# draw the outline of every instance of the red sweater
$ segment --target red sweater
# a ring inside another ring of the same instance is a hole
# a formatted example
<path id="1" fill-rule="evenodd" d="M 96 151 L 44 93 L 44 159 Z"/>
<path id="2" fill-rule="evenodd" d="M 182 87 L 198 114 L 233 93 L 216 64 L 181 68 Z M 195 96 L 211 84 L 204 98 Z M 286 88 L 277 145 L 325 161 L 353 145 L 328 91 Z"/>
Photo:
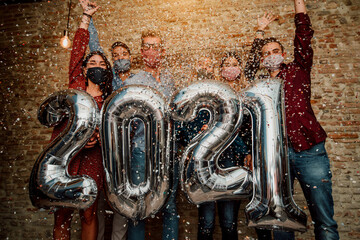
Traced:
<path id="1" fill-rule="evenodd" d="M 86 149 L 84 148 L 72 159 L 68 167 L 68 171 L 70 175 L 88 175 L 96 181 L 98 190 L 100 192 L 103 188 L 104 170 L 102 162 L 102 155 L 100 145 L 96 144 L 93 148 Z M 86 47 L 89 41 L 89 34 L 87 30 L 79 28 L 75 34 L 74 41 L 71 56 L 69 70 L 69 89 L 76 89 L 85 91 L 86 87 L 85 83 L 86 79 L 83 75 L 81 66 L 85 55 Z M 66 119 L 54 128 L 54 130 L 52 134 L 51 141 L 59 135 L 65 128 L 67 124 L 68 120 Z M 102 105 L 103 101 L 102 97 L 94 97 L 100 109 Z"/>

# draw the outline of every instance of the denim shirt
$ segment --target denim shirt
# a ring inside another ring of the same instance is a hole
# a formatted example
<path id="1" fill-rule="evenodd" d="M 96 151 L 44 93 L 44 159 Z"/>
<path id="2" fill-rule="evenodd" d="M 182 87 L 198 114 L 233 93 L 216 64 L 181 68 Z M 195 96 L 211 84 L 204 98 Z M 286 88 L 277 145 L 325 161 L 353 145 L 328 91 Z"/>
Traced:
<path id="1" fill-rule="evenodd" d="M 104 53 L 99 41 L 98 33 L 95 27 L 92 19 L 91 18 L 90 23 L 88 29 L 90 38 L 89 41 L 89 46 L 90 52 L 99 51 L 103 53 Z M 112 86 L 114 91 L 118 89 L 123 86 L 123 82 L 121 78 L 120 78 L 118 74 L 116 74 L 114 67 L 112 68 L 113 74 L 113 79 Z M 135 75 L 133 74 L 131 74 L 129 78 Z"/>
<path id="2" fill-rule="evenodd" d="M 160 73 L 160 78 L 161 82 L 156 81 L 156 79 L 149 73 L 145 71 L 141 71 L 129 79 L 125 80 L 123 86 L 137 85 L 141 85 L 151 87 L 155 89 L 164 94 L 167 99 L 169 99 L 175 90 L 175 85 L 174 80 L 172 76 L 169 71 L 165 70 Z M 141 120 L 134 120 L 133 123 L 134 130 L 133 134 L 134 134 L 132 141 L 132 145 L 133 149 L 138 148 L 142 149 L 140 150 L 145 152 L 145 144 L 144 125 Z"/>

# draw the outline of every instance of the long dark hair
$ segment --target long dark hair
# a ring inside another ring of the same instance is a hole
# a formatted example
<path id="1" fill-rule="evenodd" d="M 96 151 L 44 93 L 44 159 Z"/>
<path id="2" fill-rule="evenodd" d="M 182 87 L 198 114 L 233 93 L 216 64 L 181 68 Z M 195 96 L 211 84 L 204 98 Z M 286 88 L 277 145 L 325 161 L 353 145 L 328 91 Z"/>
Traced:
<path id="1" fill-rule="evenodd" d="M 103 53 L 99 51 L 95 51 L 90 53 L 84 58 L 82 65 L 82 69 L 86 67 L 88 62 L 92 56 L 97 55 L 101 56 L 105 62 L 106 64 L 106 75 L 105 84 L 100 84 L 100 90 L 102 91 L 103 95 L 103 99 L 106 99 L 112 92 L 112 83 L 113 77 L 112 68 L 110 63 L 107 59 L 104 53 Z M 88 84 L 88 79 L 86 79 L 86 87 Z"/>

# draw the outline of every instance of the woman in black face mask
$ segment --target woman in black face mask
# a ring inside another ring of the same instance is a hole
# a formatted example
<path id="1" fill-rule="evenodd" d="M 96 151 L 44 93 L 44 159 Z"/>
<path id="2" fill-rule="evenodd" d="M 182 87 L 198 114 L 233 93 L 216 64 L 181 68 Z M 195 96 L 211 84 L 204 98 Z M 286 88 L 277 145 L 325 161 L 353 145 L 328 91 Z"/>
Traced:
<path id="1" fill-rule="evenodd" d="M 83 90 L 90 94 L 96 101 L 100 110 L 103 102 L 112 92 L 112 80 L 113 76 L 110 64 L 103 53 L 99 52 L 91 52 L 84 60 L 85 51 L 89 41 L 88 25 L 92 16 L 98 9 L 97 5 L 86 0 L 80 0 L 81 4 L 84 10 L 80 26 L 75 35 L 71 55 L 69 70 L 69 88 Z M 71 161 L 68 167 L 68 173 L 71 175 L 86 175 L 95 180 L 99 192 L 103 189 L 104 173 L 98 130 L 91 138 L 87 144 Z M 82 230 L 81 235 L 81 239 L 92 240 L 96 240 L 98 231 L 97 208 L 97 200 L 95 203 L 86 210 L 80 210 L 81 222 Z M 53 239 L 70 239 L 70 226 L 74 209 L 64 208 L 60 208 L 55 211 L 55 219 L 53 235 Z M 52 135 L 52 139 L 56 138 L 66 127 L 68 121 L 63 121 L 61 124 L 55 127 Z"/>
<path id="2" fill-rule="evenodd" d="M 111 94 L 112 90 L 112 84 L 113 74 L 111 69 L 111 65 L 103 53 L 99 51 L 95 51 L 97 52 L 92 52 L 84 59 L 82 64 L 83 76 L 85 77 L 85 81 L 86 91 L 94 97 L 100 96 L 104 99 Z"/>

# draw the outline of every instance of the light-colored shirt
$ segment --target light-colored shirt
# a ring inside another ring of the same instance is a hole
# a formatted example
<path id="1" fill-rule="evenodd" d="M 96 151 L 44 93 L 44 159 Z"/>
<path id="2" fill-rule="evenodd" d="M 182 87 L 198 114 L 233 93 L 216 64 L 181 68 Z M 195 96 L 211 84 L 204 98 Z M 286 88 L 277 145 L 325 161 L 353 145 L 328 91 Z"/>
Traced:
<path id="1" fill-rule="evenodd" d="M 157 90 L 163 94 L 169 99 L 175 90 L 175 85 L 173 77 L 171 73 L 167 70 L 162 70 L 160 73 L 160 80 L 161 82 L 156 81 L 156 80 L 152 75 L 152 74 L 142 70 L 140 72 L 136 74 L 130 79 L 125 80 L 124 82 L 124 86 L 137 84 L 135 85 L 142 85 L 151 87 Z"/>
<path id="2" fill-rule="evenodd" d="M 161 82 L 156 81 L 156 80 L 151 74 L 143 70 L 138 73 L 124 81 L 124 86 L 135 85 L 141 85 L 151 87 L 155 89 L 164 94 L 167 99 L 170 99 L 175 90 L 175 85 L 173 77 L 169 71 L 165 70 L 161 71 L 160 78 Z M 143 151 L 145 151 L 145 144 L 144 125 L 141 120 L 134 120 L 134 125 L 136 126 L 134 130 L 134 135 L 132 140 L 132 144 L 133 148 L 139 148 Z"/>

